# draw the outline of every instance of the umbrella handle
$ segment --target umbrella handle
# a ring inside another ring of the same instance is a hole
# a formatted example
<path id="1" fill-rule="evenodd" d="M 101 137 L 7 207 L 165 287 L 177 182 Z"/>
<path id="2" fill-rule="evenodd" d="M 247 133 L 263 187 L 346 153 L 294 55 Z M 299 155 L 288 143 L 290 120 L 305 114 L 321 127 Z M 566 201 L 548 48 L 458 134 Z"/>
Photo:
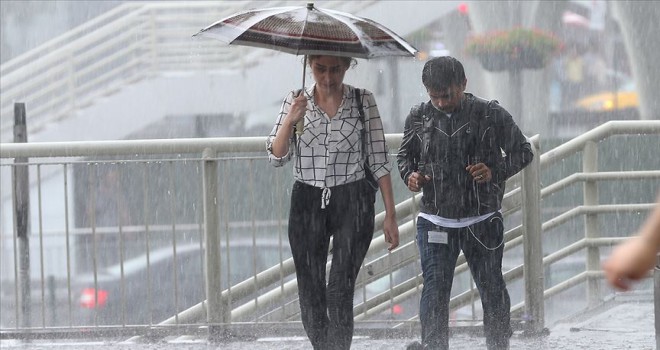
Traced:
<path id="1" fill-rule="evenodd" d="M 296 135 L 300 136 L 301 135 L 303 134 L 304 128 L 304 116 L 297 122 L 296 127 Z M 305 83 L 306 69 L 307 55 L 305 55 L 303 65 L 302 88 L 300 93 L 303 94 L 305 93 Z"/>

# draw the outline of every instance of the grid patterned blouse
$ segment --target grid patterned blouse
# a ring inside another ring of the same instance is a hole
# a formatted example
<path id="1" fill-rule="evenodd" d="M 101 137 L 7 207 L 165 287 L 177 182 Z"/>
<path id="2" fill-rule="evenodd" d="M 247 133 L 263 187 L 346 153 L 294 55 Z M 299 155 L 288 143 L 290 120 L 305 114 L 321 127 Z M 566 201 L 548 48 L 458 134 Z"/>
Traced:
<path id="1" fill-rule="evenodd" d="M 288 112 L 294 96 L 298 92 L 293 91 L 287 95 L 282 105 L 274 127 L 267 140 L 267 147 L 270 163 L 277 167 L 285 164 L 295 157 L 293 173 L 295 180 L 320 188 L 328 188 L 356 181 L 365 177 L 364 160 L 362 153 L 363 144 L 361 140 L 362 128 L 366 128 L 366 142 L 370 168 L 375 177 L 379 178 L 390 173 L 390 167 L 382 123 L 373 94 L 367 90 L 361 90 L 365 120 L 363 126 L 359 117 L 358 106 L 355 100 L 354 87 L 344 84 L 343 98 L 336 116 L 331 118 L 317 106 L 314 100 L 314 84 L 305 90 L 308 100 L 307 109 L 304 119 L 305 126 L 304 133 L 296 138 L 295 134 L 290 140 L 288 153 L 281 158 L 272 155 L 272 143 L 276 134 Z"/>

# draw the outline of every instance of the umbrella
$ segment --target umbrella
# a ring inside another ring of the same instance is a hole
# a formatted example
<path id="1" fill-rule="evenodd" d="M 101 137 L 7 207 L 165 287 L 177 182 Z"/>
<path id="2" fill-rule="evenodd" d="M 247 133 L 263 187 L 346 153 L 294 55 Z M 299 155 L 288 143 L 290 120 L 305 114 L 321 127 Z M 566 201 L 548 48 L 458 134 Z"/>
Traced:
<path id="1" fill-rule="evenodd" d="M 417 50 L 403 39 L 387 28 L 372 20 L 333 10 L 317 8 L 311 3 L 305 6 L 283 7 L 247 10 L 227 17 L 205 28 L 193 35 L 217 39 L 229 45 L 251 46 L 276 50 L 297 55 L 318 55 L 347 56 L 366 59 L 387 56 L 413 56 Z M 303 65 L 303 90 L 305 85 L 306 56 Z M 298 134 L 302 133 L 302 120 L 296 128 Z"/>

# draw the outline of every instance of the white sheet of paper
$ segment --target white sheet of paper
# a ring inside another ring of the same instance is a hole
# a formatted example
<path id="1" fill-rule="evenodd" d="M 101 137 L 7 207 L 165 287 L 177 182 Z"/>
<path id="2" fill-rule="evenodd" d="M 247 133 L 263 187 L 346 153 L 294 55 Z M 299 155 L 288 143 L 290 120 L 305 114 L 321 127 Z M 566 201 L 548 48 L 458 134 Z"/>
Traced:
<path id="1" fill-rule="evenodd" d="M 430 243 L 434 243 L 447 244 L 448 242 L 448 234 L 447 232 L 439 231 L 429 231 L 428 234 L 428 242 Z"/>

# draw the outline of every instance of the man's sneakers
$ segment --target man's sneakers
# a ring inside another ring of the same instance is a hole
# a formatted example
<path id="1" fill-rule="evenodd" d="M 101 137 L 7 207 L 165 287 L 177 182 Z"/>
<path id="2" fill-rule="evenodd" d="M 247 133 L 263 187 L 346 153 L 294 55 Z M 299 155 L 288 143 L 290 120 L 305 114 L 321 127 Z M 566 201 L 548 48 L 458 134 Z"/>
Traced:
<path id="1" fill-rule="evenodd" d="M 510 350 L 509 339 L 507 338 L 499 341 L 494 344 L 490 343 L 487 342 L 487 349 L 490 350 Z"/>
<path id="2" fill-rule="evenodd" d="M 510 349 L 509 344 L 509 339 L 507 338 L 500 341 L 495 344 L 487 344 L 487 349 L 492 350 L 490 349 L 497 350 L 506 350 Z M 432 348 L 427 345 L 429 344 L 423 344 L 417 341 L 413 341 L 415 342 L 410 343 L 406 346 L 406 350 L 428 350 Z"/>
<path id="3" fill-rule="evenodd" d="M 415 341 L 407 345 L 406 350 L 423 350 L 428 348 L 419 342 L 417 341 Z"/>

